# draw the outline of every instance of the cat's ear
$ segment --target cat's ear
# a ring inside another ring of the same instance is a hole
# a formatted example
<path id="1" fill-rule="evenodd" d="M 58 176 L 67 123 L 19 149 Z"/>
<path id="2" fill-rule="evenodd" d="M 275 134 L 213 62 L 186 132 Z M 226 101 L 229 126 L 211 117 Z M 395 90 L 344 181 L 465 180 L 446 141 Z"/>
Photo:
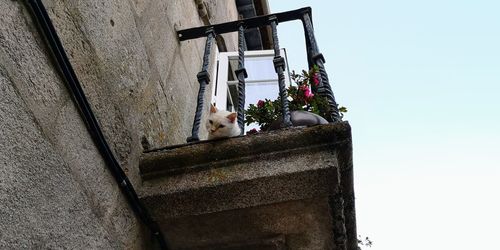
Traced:
<path id="1" fill-rule="evenodd" d="M 230 122 L 233 123 L 236 121 L 237 113 L 232 113 L 227 116 L 227 117 Z"/>
<path id="2" fill-rule="evenodd" d="M 212 104 L 211 103 L 210 112 L 212 113 L 216 113 L 217 112 L 217 108 Z"/>

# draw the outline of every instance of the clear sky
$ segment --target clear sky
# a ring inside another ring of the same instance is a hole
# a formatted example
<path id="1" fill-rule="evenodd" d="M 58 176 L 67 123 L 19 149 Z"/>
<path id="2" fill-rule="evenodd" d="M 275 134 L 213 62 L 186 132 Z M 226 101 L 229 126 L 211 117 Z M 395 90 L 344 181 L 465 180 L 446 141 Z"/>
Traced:
<path id="1" fill-rule="evenodd" d="M 313 7 L 313 21 L 319 46 L 326 59 L 326 66 L 338 102 L 350 109 L 346 117 L 353 129 L 354 161 L 358 233 L 375 241 L 372 250 L 388 250 L 499 249 L 500 215 L 500 1 L 494 0 L 441 0 L 399 1 L 395 0 L 361 1 L 313 0 L 309 1 L 287 0 L 269 0 L 272 12 L 279 12 L 309 6 Z M 287 49 L 290 69 L 306 68 L 304 41 L 300 22 L 279 24 L 280 44 Z"/>

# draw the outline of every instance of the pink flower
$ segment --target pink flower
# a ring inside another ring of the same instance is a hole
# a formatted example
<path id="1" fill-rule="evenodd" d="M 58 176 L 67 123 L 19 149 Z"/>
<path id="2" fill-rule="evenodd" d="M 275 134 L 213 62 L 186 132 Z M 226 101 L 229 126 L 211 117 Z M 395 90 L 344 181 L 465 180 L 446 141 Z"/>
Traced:
<path id="1" fill-rule="evenodd" d="M 311 100 L 314 96 L 314 95 L 311 91 L 311 90 L 308 85 L 304 84 L 305 85 L 300 85 L 299 88 L 303 93 L 306 100 Z"/>
<path id="2" fill-rule="evenodd" d="M 315 95 L 311 92 L 310 88 L 306 87 L 304 90 L 304 96 L 307 97 L 305 98 L 309 100 L 313 98 L 314 96 Z"/>
<path id="3" fill-rule="evenodd" d="M 264 107 L 265 103 L 263 100 L 259 100 L 257 104 L 257 107 L 260 108 Z"/>
<path id="4" fill-rule="evenodd" d="M 313 77 L 313 81 L 315 86 L 318 86 L 319 82 L 319 77 L 318 73 L 315 73 Z"/>

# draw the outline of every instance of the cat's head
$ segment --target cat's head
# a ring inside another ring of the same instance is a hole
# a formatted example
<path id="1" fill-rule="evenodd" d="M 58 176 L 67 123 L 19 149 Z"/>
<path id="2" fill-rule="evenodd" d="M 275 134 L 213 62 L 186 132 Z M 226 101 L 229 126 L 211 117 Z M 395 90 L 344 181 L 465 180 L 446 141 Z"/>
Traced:
<path id="1" fill-rule="evenodd" d="M 238 125 L 236 121 L 237 113 L 234 113 L 222 110 L 218 110 L 215 106 L 211 105 L 210 112 L 206 125 L 207 130 L 209 134 L 209 138 L 216 138 L 236 136 L 239 135 L 239 129 Z"/>

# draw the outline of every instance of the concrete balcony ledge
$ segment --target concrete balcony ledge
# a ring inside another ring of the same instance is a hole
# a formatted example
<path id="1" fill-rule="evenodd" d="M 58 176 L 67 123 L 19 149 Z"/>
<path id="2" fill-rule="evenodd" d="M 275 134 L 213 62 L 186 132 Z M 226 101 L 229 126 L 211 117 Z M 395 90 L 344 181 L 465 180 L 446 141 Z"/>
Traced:
<path id="1" fill-rule="evenodd" d="M 225 139 L 199 142 L 160 149 L 144 153 L 140 162 L 140 169 L 144 184 L 139 192 L 140 198 L 169 236 L 174 235 L 176 240 L 174 244 L 180 249 L 221 249 L 228 245 L 237 245 L 244 249 L 261 241 L 277 235 L 285 240 L 283 249 L 345 249 L 335 247 L 346 243 L 346 230 L 355 230 L 355 222 L 352 218 L 347 220 L 352 226 L 346 225 L 345 215 L 346 211 L 354 215 L 352 179 L 352 153 L 350 125 L 346 122 L 332 124 L 285 129 L 271 132 Z"/>
<path id="2" fill-rule="evenodd" d="M 163 175 L 172 175 L 194 171 L 229 164 L 236 162 L 252 161 L 255 155 L 311 148 L 326 145 L 351 143 L 351 137 L 350 126 L 345 122 L 340 123 L 317 126 L 296 128 L 292 128 L 251 135 L 225 139 L 206 141 L 201 141 L 196 143 L 179 145 L 153 150 L 146 152 L 141 159 L 140 165 L 141 175 L 143 179 L 157 178 Z"/>

